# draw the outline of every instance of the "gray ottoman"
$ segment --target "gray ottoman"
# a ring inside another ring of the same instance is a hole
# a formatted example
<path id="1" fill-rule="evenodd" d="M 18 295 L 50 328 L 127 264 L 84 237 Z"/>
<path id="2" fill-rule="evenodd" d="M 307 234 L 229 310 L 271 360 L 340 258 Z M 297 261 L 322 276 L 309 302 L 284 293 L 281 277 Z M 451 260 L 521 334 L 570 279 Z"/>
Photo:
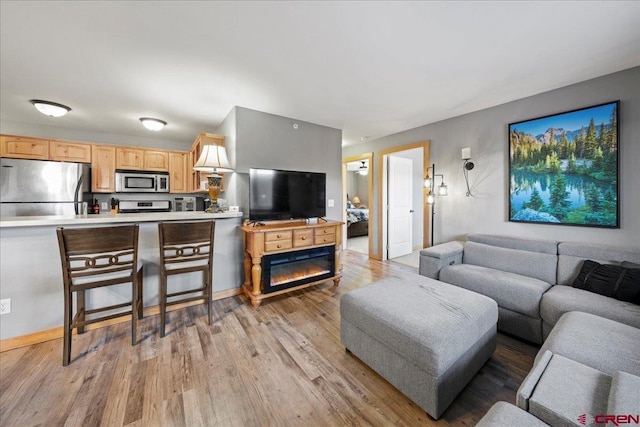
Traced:
<path id="1" fill-rule="evenodd" d="M 419 275 L 407 273 L 386 278 L 346 294 L 340 299 L 341 325 L 341 341 L 344 346 L 427 412 L 432 418 L 437 419 L 488 359 L 496 348 L 496 326 L 498 318 L 498 309 L 495 301 L 480 294 Z"/>

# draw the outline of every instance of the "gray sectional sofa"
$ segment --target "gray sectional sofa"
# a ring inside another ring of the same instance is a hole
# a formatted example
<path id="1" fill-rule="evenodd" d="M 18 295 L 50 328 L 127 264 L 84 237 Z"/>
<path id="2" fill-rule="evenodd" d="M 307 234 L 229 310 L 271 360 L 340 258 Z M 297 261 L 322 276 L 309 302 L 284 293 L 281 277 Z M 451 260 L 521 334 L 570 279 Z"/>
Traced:
<path id="1" fill-rule="evenodd" d="M 572 286 L 577 276 L 584 278 L 592 274 L 581 270 L 586 261 L 594 261 L 612 270 L 611 264 L 634 269 L 640 262 L 640 251 L 621 249 L 602 245 L 571 242 L 561 242 L 482 234 L 468 234 L 466 242 L 454 241 L 421 250 L 419 274 L 474 291 L 494 299 L 499 307 L 498 329 L 542 345 L 536 357 L 533 367 L 519 388 L 515 405 L 504 402 L 496 403 L 478 425 L 483 427 L 508 425 L 561 426 L 592 424 L 606 424 L 607 416 L 640 417 L 640 305 L 589 291 Z M 625 279 L 637 292 L 638 280 L 637 271 Z M 617 291 L 623 281 L 621 274 L 614 285 Z"/>
<path id="2" fill-rule="evenodd" d="M 637 424 L 640 418 L 640 329 L 605 318 L 582 312 L 570 312 L 562 315 L 537 354 L 533 367 L 519 388 L 516 399 L 517 406 L 502 402 L 495 404 L 477 426 L 540 425 L 563 426 L 582 425 L 616 425 L 611 420 L 625 424 Z"/>
<path id="3" fill-rule="evenodd" d="M 570 286 L 580 270 L 584 260 L 591 260 L 604 264 L 618 264 L 625 262 L 640 264 L 640 250 L 625 250 L 603 245 L 520 238 L 516 237 L 482 234 L 468 234 L 466 242 L 454 241 L 424 249 L 420 253 L 419 274 L 462 287 L 488 296 L 496 301 L 499 307 L 498 329 L 538 344 L 542 343 L 563 314 L 572 311 L 582 311 L 635 327 L 640 329 L 640 306 L 631 303 Z"/>

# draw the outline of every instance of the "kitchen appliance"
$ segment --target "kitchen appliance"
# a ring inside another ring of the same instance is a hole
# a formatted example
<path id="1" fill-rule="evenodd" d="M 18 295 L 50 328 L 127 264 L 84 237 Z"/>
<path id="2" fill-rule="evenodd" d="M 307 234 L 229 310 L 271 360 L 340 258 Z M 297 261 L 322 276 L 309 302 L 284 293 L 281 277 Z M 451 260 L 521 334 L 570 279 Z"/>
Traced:
<path id="1" fill-rule="evenodd" d="M 120 213 L 135 213 L 158 212 L 171 212 L 171 202 L 168 200 L 119 200 L 118 211 Z"/>
<path id="2" fill-rule="evenodd" d="M 76 215 L 82 210 L 83 194 L 90 191 L 90 164 L 3 158 L 0 161 L 0 216 Z"/>
<path id="3" fill-rule="evenodd" d="M 174 211 L 182 212 L 189 211 L 205 211 L 205 203 L 203 197 L 195 196 L 186 196 L 184 197 L 176 197 L 174 203 Z"/>
<path id="4" fill-rule="evenodd" d="M 164 193 L 169 192 L 169 176 L 168 172 L 154 172 L 138 171 L 116 170 L 115 178 L 116 180 L 116 192 L 136 192 L 140 193 L 144 192 L 159 193 Z"/>
<path id="5" fill-rule="evenodd" d="M 186 197 L 176 197 L 174 204 L 174 211 L 184 212 L 187 211 L 196 211 L 196 198 L 191 196 Z"/>

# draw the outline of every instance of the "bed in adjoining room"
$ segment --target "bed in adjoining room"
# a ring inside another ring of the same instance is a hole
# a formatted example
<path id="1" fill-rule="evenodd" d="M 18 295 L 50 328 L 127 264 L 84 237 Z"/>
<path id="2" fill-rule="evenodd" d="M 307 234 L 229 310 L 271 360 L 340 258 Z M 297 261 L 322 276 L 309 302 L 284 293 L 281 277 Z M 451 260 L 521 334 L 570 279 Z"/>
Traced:
<path id="1" fill-rule="evenodd" d="M 349 238 L 368 235 L 368 230 L 369 210 L 365 208 L 347 208 L 347 238 Z"/>

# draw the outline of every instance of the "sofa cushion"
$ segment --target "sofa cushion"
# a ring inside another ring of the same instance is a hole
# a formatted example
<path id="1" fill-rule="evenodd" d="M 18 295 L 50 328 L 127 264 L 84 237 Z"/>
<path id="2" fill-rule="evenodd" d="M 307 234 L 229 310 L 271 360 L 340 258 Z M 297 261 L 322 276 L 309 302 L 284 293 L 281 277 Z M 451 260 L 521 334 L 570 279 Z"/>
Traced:
<path id="1" fill-rule="evenodd" d="M 614 373 L 608 400 L 607 414 L 636 414 L 640 408 L 640 377 L 624 372 L 618 371 Z"/>
<path id="2" fill-rule="evenodd" d="M 640 268 L 628 268 L 621 266 L 609 264 L 601 264 L 597 262 L 589 260 L 585 260 L 578 275 L 571 285 L 576 288 L 582 289 L 622 301 L 630 302 L 636 304 L 640 304 Z"/>
<path id="3" fill-rule="evenodd" d="M 543 344 L 536 357 L 536 362 L 548 349 L 552 353 L 566 357 L 610 375 L 617 371 L 625 371 L 637 376 L 640 375 L 640 354 L 637 349 L 640 342 L 640 329 L 608 319 L 583 312 L 573 311 L 563 315 L 557 323 Z"/>
<path id="4" fill-rule="evenodd" d="M 600 263 L 611 264 L 619 264 L 625 261 L 637 264 L 640 263 L 640 250 L 622 249 L 614 247 L 597 244 L 593 244 L 574 242 L 561 242 L 558 246 L 558 263 L 556 284 L 570 285 L 578 274 L 584 260 L 593 260 Z"/>
<path id="5" fill-rule="evenodd" d="M 467 241 L 469 241 L 506 248 L 551 254 L 556 256 L 558 243 L 557 241 L 525 238 L 477 233 L 472 233 L 467 235 Z"/>
<path id="6" fill-rule="evenodd" d="M 495 403 L 476 425 L 476 427 L 496 427 L 515 426 L 538 427 L 544 427 L 549 425 L 534 416 L 516 406 L 503 401 L 500 401 Z"/>
<path id="7" fill-rule="evenodd" d="M 582 414 L 605 414 L 607 410 L 607 402 L 612 380 L 611 376 L 585 365 L 560 355 L 554 354 L 542 374 L 529 400 L 529 412 L 538 418 L 553 426 L 562 426 L 575 425 L 578 416 Z"/>
<path id="8" fill-rule="evenodd" d="M 486 267 L 538 279 L 553 284 L 556 279 L 557 255 L 523 250 L 506 248 L 468 241 L 465 245 L 463 257 L 463 263 Z"/>
<path id="9" fill-rule="evenodd" d="M 499 306 L 535 318 L 540 318 L 539 310 L 540 300 L 545 292 L 552 286 L 548 283 L 534 278 L 490 268 L 471 264 L 459 264 L 443 267 L 440 273 L 440 280 L 483 294 L 495 300 Z"/>
<path id="10" fill-rule="evenodd" d="M 563 314 L 572 311 L 579 311 L 589 313 L 603 317 L 635 327 L 640 329 L 640 306 L 627 302 L 620 301 L 587 291 L 567 286 L 555 285 L 543 295 L 540 305 L 540 315 L 545 322 L 551 325 L 555 325 Z"/>

